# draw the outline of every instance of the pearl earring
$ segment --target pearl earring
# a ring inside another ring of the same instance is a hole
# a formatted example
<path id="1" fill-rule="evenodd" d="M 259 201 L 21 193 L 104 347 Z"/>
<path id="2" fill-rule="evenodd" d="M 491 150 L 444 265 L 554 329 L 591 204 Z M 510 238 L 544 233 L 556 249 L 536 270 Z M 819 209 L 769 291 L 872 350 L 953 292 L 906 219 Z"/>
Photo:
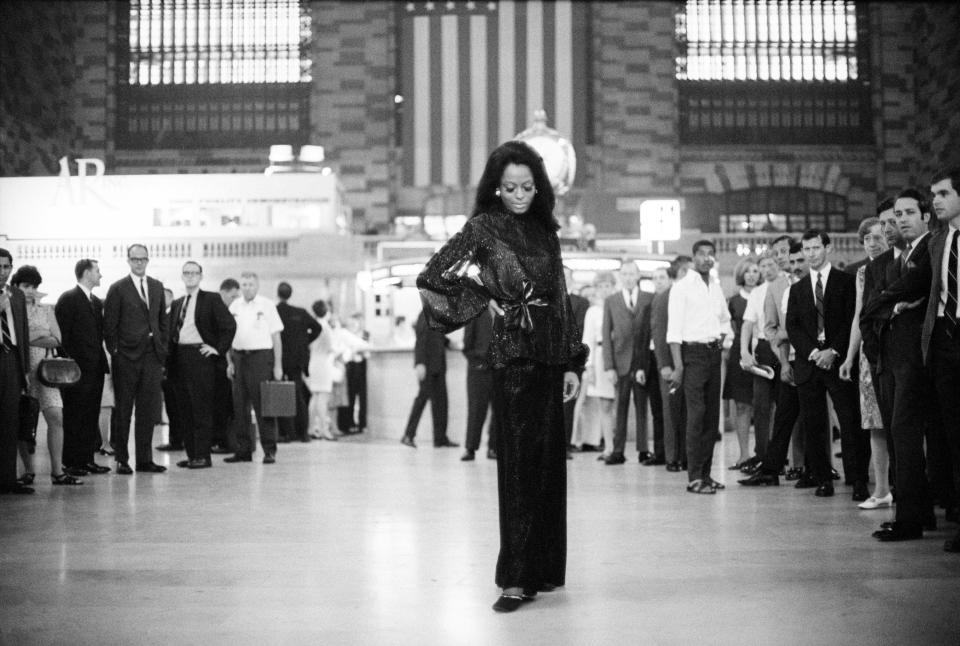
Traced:
<path id="1" fill-rule="evenodd" d="M 495 196 L 500 197 L 501 193 L 499 189 L 495 190 Z"/>

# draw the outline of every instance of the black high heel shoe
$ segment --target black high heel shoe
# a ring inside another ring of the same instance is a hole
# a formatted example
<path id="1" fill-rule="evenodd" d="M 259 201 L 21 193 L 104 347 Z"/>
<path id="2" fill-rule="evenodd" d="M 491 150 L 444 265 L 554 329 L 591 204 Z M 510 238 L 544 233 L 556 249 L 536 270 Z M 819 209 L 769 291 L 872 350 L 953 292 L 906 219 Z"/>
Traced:
<path id="1" fill-rule="evenodd" d="M 525 601 L 524 597 L 519 595 L 510 595 L 502 594 L 492 606 L 493 610 L 500 612 L 512 612 L 518 609 Z"/>

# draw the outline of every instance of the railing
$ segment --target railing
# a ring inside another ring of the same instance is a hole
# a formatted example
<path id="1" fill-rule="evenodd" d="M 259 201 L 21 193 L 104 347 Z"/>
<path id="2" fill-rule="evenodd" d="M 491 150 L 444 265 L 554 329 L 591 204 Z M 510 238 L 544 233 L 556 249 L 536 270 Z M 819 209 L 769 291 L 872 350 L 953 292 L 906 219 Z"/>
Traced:
<path id="1" fill-rule="evenodd" d="M 76 260 L 82 258 L 106 260 L 126 258 L 128 245 L 135 243 L 146 245 L 150 259 L 174 259 L 253 258 L 277 258 L 289 256 L 291 239 L 259 239 L 255 240 L 200 240 L 184 241 L 172 240 L 154 241 L 114 240 L 90 242 L 58 240 L 12 241 L 8 243 L 17 262 L 34 262 L 46 260 Z"/>

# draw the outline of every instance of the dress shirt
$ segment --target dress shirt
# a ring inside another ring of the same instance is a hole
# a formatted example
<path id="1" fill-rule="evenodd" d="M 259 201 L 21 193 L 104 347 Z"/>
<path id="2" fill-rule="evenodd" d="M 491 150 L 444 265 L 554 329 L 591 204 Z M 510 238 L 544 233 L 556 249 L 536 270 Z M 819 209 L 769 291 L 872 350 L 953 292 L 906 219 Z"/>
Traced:
<path id="1" fill-rule="evenodd" d="M 12 293 L 8 285 L 3 285 L 0 289 L 8 298 L 8 308 L 5 310 L 0 310 L 0 316 L 6 317 L 10 341 L 12 346 L 17 346 L 16 328 L 12 313 L 12 300 L 11 295 Z"/>
<path id="2" fill-rule="evenodd" d="M 691 270 L 682 279 L 675 282 L 671 290 L 668 308 L 667 342 L 672 343 L 717 341 L 724 335 L 732 336 L 729 311 L 719 283 L 716 279 L 710 276 L 709 287 L 698 272 Z"/>
<path id="3" fill-rule="evenodd" d="M 138 296 L 149 305 L 149 289 L 146 275 L 141 277 L 136 275 L 131 272 L 129 275 L 133 283 Z"/>
<path id="4" fill-rule="evenodd" d="M 283 325 L 274 303 L 263 296 L 258 295 L 249 301 L 242 297 L 235 299 L 229 308 L 237 323 L 236 333 L 232 343 L 232 349 L 246 351 L 271 349 L 273 345 L 272 334 L 283 331 Z"/>
<path id="5" fill-rule="evenodd" d="M 632 308 L 636 307 L 637 301 L 639 294 L 639 285 L 632 290 L 621 289 L 624 301 L 628 308 Z"/>
<path id="6" fill-rule="evenodd" d="M 767 296 L 764 303 L 765 323 L 761 333 L 775 349 L 785 338 L 783 317 L 780 311 L 780 303 L 785 289 L 794 282 L 792 276 L 786 272 L 781 272 L 778 276 L 767 288 Z"/>
<path id="7" fill-rule="evenodd" d="M 826 293 L 828 280 L 831 269 L 831 263 L 828 262 L 819 270 L 810 269 L 810 276 L 814 301 L 814 305 L 816 306 L 816 285 L 819 274 L 821 283 L 821 287 L 825 296 Z M 818 341 L 822 343 L 825 341 L 825 330 L 818 335 Z"/>
<path id="8" fill-rule="evenodd" d="M 768 291 L 769 283 L 766 282 L 754 288 L 747 297 L 747 303 L 743 318 L 744 323 L 749 322 L 753 323 L 752 337 L 750 341 L 750 349 L 754 350 L 759 339 L 766 327 L 766 315 L 764 305 Z"/>
<path id="9" fill-rule="evenodd" d="M 785 321 L 787 311 L 790 291 L 791 285 L 788 285 L 784 291 L 780 305 L 781 318 Z M 788 342 L 789 351 L 788 354 L 788 360 L 791 361 L 795 360 L 796 354 L 794 347 Z"/>
<path id="10" fill-rule="evenodd" d="M 941 285 L 938 308 L 938 316 L 942 317 L 945 316 L 945 310 L 948 294 L 948 264 L 951 251 L 951 244 L 955 234 L 960 238 L 960 230 L 952 225 L 948 225 L 941 265 Z M 960 294 L 957 294 L 958 306 L 955 318 L 960 321 Z"/>
<path id="11" fill-rule="evenodd" d="M 83 284 L 78 282 L 78 286 L 83 292 L 88 300 L 92 302 L 92 290 Z"/>
<path id="12" fill-rule="evenodd" d="M 183 345 L 203 344 L 203 340 L 197 328 L 195 318 L 196 305 L 199 288 L 192 293 L 188 292 L 189 300 L 179 333 L 178 344 Z"/>

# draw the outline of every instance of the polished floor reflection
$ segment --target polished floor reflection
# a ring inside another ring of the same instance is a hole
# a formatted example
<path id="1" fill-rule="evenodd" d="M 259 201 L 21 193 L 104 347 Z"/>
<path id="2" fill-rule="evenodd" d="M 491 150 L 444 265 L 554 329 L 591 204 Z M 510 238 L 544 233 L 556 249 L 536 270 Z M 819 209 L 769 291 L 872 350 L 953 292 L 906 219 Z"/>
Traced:
<path id="1" fill-rule="evenodd" d="M 868 536 L 890 511 L 859 512 L 842 485 L 832 500 L 788 487 L 740 490 L 725 468 L 735 450 L 732 434 L 718 448 L 714 477 L 728 481 L 728 489 L 712 497 L 685 493 L 685 475 L 635 463 L 607 467 L 582 453 L 569 463 L 569 547 L 567 588 L 541 596 L 511 616 L 493 613 L 497 527 L 495 462 L 460 463 L 457 449 L 405 448 L 396 441 L 357 436 L 335 442 L 281 445 L 276 465 L 215 463 L 213 470 L 183 471 L 171 465 L 183 454 L 159 454 L 172 469 L 165 475 L 89 476 L 82 487 L 52 487 L 43 466 L 35 496 L 0 496 L 0 644 L 255 644 L 380 645 L 805 644 L 960 644 L 960 555 L 943 553 L 942 542 L 956 530 L 940 516 L 941 530 L 913 543 L 879 544 Z"/>

